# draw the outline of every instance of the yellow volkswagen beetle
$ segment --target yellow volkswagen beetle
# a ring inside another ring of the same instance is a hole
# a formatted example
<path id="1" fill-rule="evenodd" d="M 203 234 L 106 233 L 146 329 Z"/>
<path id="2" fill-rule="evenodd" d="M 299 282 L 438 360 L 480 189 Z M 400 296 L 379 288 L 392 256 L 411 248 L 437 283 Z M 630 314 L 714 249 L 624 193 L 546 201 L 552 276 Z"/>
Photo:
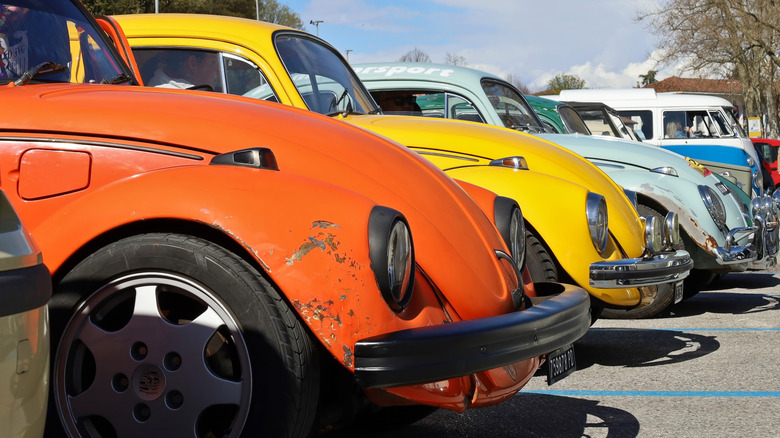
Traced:
<path id="1" fill-rule="evenodd" d="M 672 249 L 678 236 L 676 218 L 640 218 L 626 193 L 599 169 L 576 154 L 543 140 L 509 129 L 457 121 L 384 115 L 339 52 L 322 40 L 305 32 L 272 24 L 233 17 L 180 14 L 151 14 L 116 16 L 132 48 L 143 83 L 152 86 L 215 91 L 282 103 L 326 114 L 386 136 L 417 151 L 458 180 L 484 187 L 498 194 L 515 199 L 521 205 L 527 225 L 528 268 L 534 281 L 570 280 L 589 291 L 595 316 L 604 308 L 622 309 L 636 318 L 656 314 L 656 307 L 682 298 L 682 280 L 693 265 L 687 252 Z"/>

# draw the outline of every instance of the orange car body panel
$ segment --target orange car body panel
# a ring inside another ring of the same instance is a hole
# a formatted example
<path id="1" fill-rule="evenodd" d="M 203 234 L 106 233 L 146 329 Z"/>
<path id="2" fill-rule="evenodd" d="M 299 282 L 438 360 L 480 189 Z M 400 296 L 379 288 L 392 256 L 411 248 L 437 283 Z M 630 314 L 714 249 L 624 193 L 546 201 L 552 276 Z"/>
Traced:
<path id="1" fill-rule="evenodd" d="M 4 89 L 6 103 L 26 102 L 29 111 L 10 112 L 4 121 L 0 176 L 12 202 L 38 242 L 55 277 L 75 261 L 86 247 L 130 227 L 137 229 L 195 224 L 215 230 L 242 247 L 280 288 L 319 341 L 346 367 L 350 367 L 353 342 L 365 337 L 453 320 L 479 318 L 513 311 L 511 293 L 517 284 L 510 265 L 497 259 L 491 250 L 507 250 L 489 219 L 458 184 L 405 148 L 358 128 L 304 111 L 250 100 L 123 86 L 58 84 Z M 400 314 L 393 314 L 377 291 L 373 273 L 367 263 L 367 216 L 377 202 L 404 212 L 411 225 L 420 268 L 413 302 Z M 537 357 L 509 366 L 522 371 L 522 378 L 513 380 L 504 368 L 448 381 L 447 386 L 459 389 L 435 403 L 462 411 L 475 395 L 491 404 L 520 389 L 540 364 Z M 281 171 L 207 165 L 214 155 L 255 145 L 273 149 Z M 423 385 L 391 389 L 414 400 L 428 397 L 429 388 Z M 388 186 L 381 174 L 393 168 L 404 168 L 403 177 Z M 475 186 L 467 190 L 486 204 L 496 196 Z M 504 381 L 503 388 L 475 388 L 474 381 Z M 315 147 L 332 131 L 332 147 L 324 151 Z M 299 144 L 291 145 L 283 132 L 298 131 Z M 215 111 L 232 114 L 229 120 L 208 115 Z M 78 110 L 79 118 L 61 118 L 61 114 Z M 375 146 L 370 154 L 347 153 Z M 111 110 L 122 101 L 122 118 Z M 244 144 L 246 138 L 259 138 L 258 144 Z M 443 221 L 438 218 L 455 216 L 464 220 Z M 359 194 L 343 187 L 360 187 Z"/>

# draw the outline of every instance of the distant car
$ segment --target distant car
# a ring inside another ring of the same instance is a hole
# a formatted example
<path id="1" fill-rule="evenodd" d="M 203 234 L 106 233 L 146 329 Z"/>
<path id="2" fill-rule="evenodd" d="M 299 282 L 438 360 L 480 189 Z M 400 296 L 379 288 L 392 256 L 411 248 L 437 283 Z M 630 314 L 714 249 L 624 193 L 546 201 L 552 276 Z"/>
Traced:
<path id="1" fill-rule="evenodd" d="M 308 437 L 318 429 L 385 414 L 394 422 L 441 407 L 460 410 L 499 403 L 514 395 L 546 361 L 552 382 L 573 372 L 573 344 L 591 324 L 589 295 L 579 287 L 560 283 L 533 284 L 524 277 L 525 240 L 523 214 L 515 201 L 472 185 L 460 184 L 402 145 L 340 121 L 288 106 L 211 93 L 141 87 L 135 76 L 136 65 L 120 27 L 108 16 L 96 21 L 78 0 L 18 1 L 0 5 L 4 14 L 25 9 L 13 20 L 6 16 L 0 31 L 13 48 L 3 55 L 0 168 L 5 195 L 42 250 L 55 283 L 49 309 L 53 350 L 50 411 L 45 434 L 55 437 L 237 437 L 241 436 Z M 36 409 L 46 399 L 39 395 L 14 413 L 42 424 Z M 25 370 L 31 347 L 21 345 L 17 371 Z M 0 230 L 17 225 L 9 219 Z"/>
<path id="2" fill-rule="evenodd" d="M 780 174 L 778 171 L 778 148 L 780 148 L 780 140 L 763 138 L 751 138 L 752 141 L 763 163 L 764 168 L 771 178 L 770 183 L 764 185 L 772 187 L 775 191 L 780 185 Z"/>
<path id="3" fill-rule="evenodd" d="M 649 233 L 623 190 L 595 166 L 576 154 L 546 141 L 507 129 L 463 122 L 383 115 L 344 58 L 330 45 L 313 35 L 297 30 L 254 20 L 190 14 L 145 14 L 116 17 L 125 31 L 145 81 L 151 83 L 159 64 L 175 53 L 218 54 L 221 60 L 217 90 L 309 109 L 351 123 L 399 142 L 413 149 L 457 180 L 480 186 L 517 201 L 522 208 L 527 227 L 528 267 L 533 281 L 572 281 L 590 292 L 595 316 L 605 309 L 618 309 L 625 312 L 641 312 L 658 297 L 672 297 L 691 267 L 689 254 L 671 249 L 671 239 L 649 246 L 646 237 L 654 234 L 661 238 L 662 221 Z M 399 106 L 410 105 L 408 99 L 388 101 Z M 667 228 L 673 231 L 678 226 L 673 222 Z"/>
<path id="4" fill-rule="evenodd" d="M 42 259 L 42 253 L 16 214 L 7 197 L 4 190 L 0 190 L 0 386 L 0 436 L 12 438 L 30 438 L 43 436 L 49 391 L 49 371 L 50 335 L 48 315 L 48 304 L 52 289 L 49 272 Z"/>
<path id="5" fill-rule="evenodd" d="M 677 213 L 683 235 L 684 248 L 693 256 L 695 268 L 685 284 L 689 296 L 699 290 L 718 274 L 773 264 L 777 250 L 777 214 L 773 199 L 765 198 L 766 207 L 758 207 L 751 214 L 757 223 L 748 222 L 743 215 L 750 207 L 707 170 L 677 154 L 643 143 L 615 138 L 576 134 L 555 134 L 545 131 L 545 127 L 552 126 L 559 130 L 580 129 L 587 124 L 569 104 L 536 97 L 532 108 L 515 87 L 497 76 L 469 68 L 422 63 L 371 63 L 353 65 L 364 85 L 375 95 L 384 92 L 405 92 L 416 97 L 424 114 L 433 117 L 455 117 L 459 114 L 473 114 L 486 123 L 523 130 L 572 150 L 594 163 L 623 187 L 636 193 L 640 214 L 662 217 L 669 212 Z M 673 299 L 669 298 L 646 310 L 658 312 L 683 297 L 679 295 Z M 620 311 L 608 311 L 606 315 L 612 317 L 628 316 Z M 546 116 L 544 124 L 534 110 Z"/>
<path id="6" fill-rule="evenodd" d="M 637 141 L 642 141 L 637 135 L 637 130 L 630 128 L 627 124 L 633 125 L 637 124 L 633 120 L 623 117 L 614 109 L 602 103 L 596 102 L 566 102 L 575 109 L 588 127 L 592 135 L 622 138 Z"/>
<path id="7" fill-rule="evenodd" d="M 621 116 L 633 121 L 637 130 L 641 130 L 644 141 L 694 159 L 715 173 L 725 172 L 736 179 L 738 185 L 752 198 L 762 194 L 763 186 L 758 157 L 748 137 L 732 114 L 734 107 L 728 100 L 714 96 L 680 93 L 657 93 L 653 88 L 633 89 L 596 89 L 562 90 L 559 95 L 545 97 L 566 102 L 599 102 L 614 108 Z"/>

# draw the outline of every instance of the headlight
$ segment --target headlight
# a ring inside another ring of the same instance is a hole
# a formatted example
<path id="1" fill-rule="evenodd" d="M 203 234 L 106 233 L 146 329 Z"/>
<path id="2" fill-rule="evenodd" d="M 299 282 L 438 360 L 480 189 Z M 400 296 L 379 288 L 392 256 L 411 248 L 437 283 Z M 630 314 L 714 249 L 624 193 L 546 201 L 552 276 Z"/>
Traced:
<path id="1" fill-rule="evenodd" d="M 724 205 L 717 192 L 709 186 L 703 185 L 699 185 L 698 188 L 703 201 L 712 218 L 717 226 L 722 230 L 727 231 L 728 229 L 726 223 L 727 217 Z"/>
<path id="2" fill-rule="evenodd" d="M 586 201 L 586 214 L 589 231 L 594 247 L 600 252 L 606 250 L 608 235 L 608 217 L 606 201 L 603 196 L 593 193 L 588 193 Z"/>
<path id="3" fill-rule="evenodd" d="M 521 273 L 524 266 L 526 245 L 524 220 L 520 208 L 514 200 L 509 198 L 498 196 L 494 205 L 494 213 L 496 226 L 510 251 L 517 267 Z"/>
<path id="4" fill-rule="evenodd" d="M 664 240 L 664 249 L 668 250 L 672 250 L 679 246 L 681 241 L 679 230 L 679 219 L 677 213 L 669 211 L 665 218 L 663 230 Z"/>
<path id="5" fill-rule="evenodd" d="M 762 189 L 763 185 L 763 176 L 760 170 L 753 173 L 753 183 L 755 187 L 759 188 L 759 190 L 764 190 Z"/>
<path id="6" fill-rule="evenodd" d="M 399 212 L 391 208 L 376 206 L 371 212 L 369 220 L 369 256 L 378 287 L 383 297 L 391 309 L 397 312 L 402 311 L 411 300 L 414 282 L 413 283 L 415 261 L 411 234 L 405 217 Z"/>
<path id="7" fill-rule="evenodd" d="M 678 174 L 674 168 L 669 166 L 664 166 L 662 167 L 658 167 L 650 170 L 651 172 L 673 176 L 677 177 L 679 175 Z"/>
<path id="8" fill-rule="evenodd" d="M 645 219 L 645 241 L 646 247 L 650 253 L 654 254 L 661 251 L 663 248 L 663 226 L 661 223 L 659 218 L 654 215 L 648 215 Z"/>

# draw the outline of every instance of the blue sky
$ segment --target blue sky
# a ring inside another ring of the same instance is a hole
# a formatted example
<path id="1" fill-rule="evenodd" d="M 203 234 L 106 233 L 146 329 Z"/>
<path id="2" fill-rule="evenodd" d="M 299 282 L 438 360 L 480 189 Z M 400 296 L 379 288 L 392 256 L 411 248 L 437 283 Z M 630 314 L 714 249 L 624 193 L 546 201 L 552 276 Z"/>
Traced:
<path id="1" fill-rule="evenodd" d="M 511 73 L 534 91 L 543 89 L 550 78 L 561 73 L 575 74 L 584 79 L 588 88 L 625 87 L 636 86 L 639 76 L 651 69 L 660 70 L 657 78 L 662 79 L 674 74 L 667 69 L 659 68 L 652 59 L 656 40 L 643 23 L 634 21 L 639 10 L 647 10 L 656 5 L 656 0 L 554 0 L 546 2 L 521 0 L 278 0 L 299 14 L 309 32 L 317 34 L 345 54 L 348 49 L 350 63 L 394 61 L 416 47 L 428 54 L 433 62 L 443 63 L 448 52 L 463 57 L 469 66 L 504 77 Z M 322 20 L 317 28 L 309 23 L 313 20 Z"/>

